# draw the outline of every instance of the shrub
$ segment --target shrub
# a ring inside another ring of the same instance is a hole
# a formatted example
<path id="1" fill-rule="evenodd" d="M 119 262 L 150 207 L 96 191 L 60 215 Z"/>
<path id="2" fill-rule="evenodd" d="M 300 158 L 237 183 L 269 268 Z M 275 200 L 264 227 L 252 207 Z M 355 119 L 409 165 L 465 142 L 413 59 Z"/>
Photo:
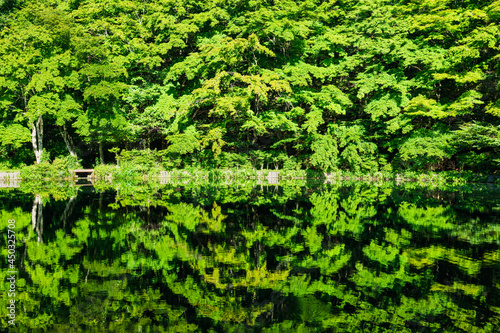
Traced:
<path id="1" fill-rule="evenodd" d="M 48 161 L 44 161 L 38 164 L 23 167 L 21 170 L 21 177 L 23 180 L 32 181 L 44 180 L 58 178 L 66 178 L 72 175 L 71 171 L 79 166 L 76 157 L 68 156 L 63 157 L 59 157 L 55 158 L 51 165 Z"/>
<path id="2" fill-rule="evenodd" d="M 452 157 L 456 150 L 451 146 L 455 136 L 451 133 L 445 133 L 433 132 L 423 129 L 413 133 L 400 147 L 398 157 L 400 159 L 402 167 L 414 170 L 420 170 L 424 169 L 431 170 L 438 168 L 443 161 Z"/>
<path id="3" fill-rule="evenodd" d="M 22 179 L 26 181 L 38 181 L 53 178 L 55 173 L 54 167 L 50 163 L 45 161 L 38 164 L 27 166 L 22 168 L 20 172 Z"/>
<path id="4" fill-rule="evenodd" d="M 107 176 L 112 175 L 115 177 L 117 176 L 120 169 L 118 166 L 114 165 L 106 164 L 102 164 L 104 165 L 99 165 L 94 168 L 94 174 L 97 179 L 103 179 Z"/>

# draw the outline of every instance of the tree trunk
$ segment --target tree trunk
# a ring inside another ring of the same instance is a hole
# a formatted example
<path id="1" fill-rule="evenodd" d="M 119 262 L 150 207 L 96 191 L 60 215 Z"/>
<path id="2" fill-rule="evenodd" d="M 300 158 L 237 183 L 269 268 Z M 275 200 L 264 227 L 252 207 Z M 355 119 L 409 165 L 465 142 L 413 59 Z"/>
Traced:
<path id="1" fill-rule="evenodd" d="M 40 115 L 37 121 L 32 123 L 32 134 L 31 132 L 33 150 L 35 155 L 37 165 L 41 162 L 42 158 L 43 148 L 43 119 L 41 115 Z"/>
<path id="2" fill-rule="evenodd" d="M 74 143 L 67 130 L 66 124 L 63 124 L 63 132 L 61 133 L 62 135 L 67 148 L 71 156 L 76 157 L 77 157 L 76 150 L 74 147 Z"/>
<path id="3" fill-rule="evenodd" d="M 99 153 L 100 163 L 103 164 L 104 164 L 104 160 L 103 145 L 101 140 L 99 143 Z"/>

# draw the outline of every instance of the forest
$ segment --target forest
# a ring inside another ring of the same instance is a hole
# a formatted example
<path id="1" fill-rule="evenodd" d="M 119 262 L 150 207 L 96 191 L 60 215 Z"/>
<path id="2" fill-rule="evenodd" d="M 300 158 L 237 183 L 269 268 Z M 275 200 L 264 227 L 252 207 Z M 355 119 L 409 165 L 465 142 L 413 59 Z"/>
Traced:
<path id="1" fill-rule="evenodd" d="M 114 0 L 0 0 L 0 169 L 10 169 L 62 159 L 77 161 L 85 168 L 115 162 L 117 155 L 132 151 L 155 152 L 165 169 L 193 167 L 210 168 L 277 168 L 303 170 L 371 172 L 405 170 L 418 171 L 451 170 L 495 173 L 500 167 L 500 103 L 499 99 L 500 1 L 434 0 L 301 0 Z"/>

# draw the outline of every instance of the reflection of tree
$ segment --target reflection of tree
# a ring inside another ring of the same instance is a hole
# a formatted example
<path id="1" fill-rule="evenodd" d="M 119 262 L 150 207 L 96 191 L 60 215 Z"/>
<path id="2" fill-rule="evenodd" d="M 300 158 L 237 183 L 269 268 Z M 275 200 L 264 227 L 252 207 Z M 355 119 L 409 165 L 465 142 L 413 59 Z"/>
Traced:
<path id="1" fill-rule="evenodd" d="M 192 331 L 211 330 L 329 331 L 388 331 L 458 331 L 467 326 L 472 331 L 484 331 L 498 324 L 498 278 L 480 276 L 499 269 L 497 240 L 478 231 L 492 232 L 497 227 L 478 216 L 474 220 L 457 226 L 459 214 L 450 207 L 443 207 L 440 200 L 414 192 L 401 195 L 387 185 L 371 186 L 361 184 L 351 187 L 331 186 L 315 191 L 294 187 L 263 190 L 244 185 L 237 187 L 157 187 L 146 184 L 121 187 L 120 195 L 100 194 L 98 200 L 86 202 L 85 208 L 71 215 L 76 199 L 72 197 L 60 208 L 63 230 L 46 225 L 43 244 L 32 237 L 26 243 L 26 288 L 23 292 L 26 311 L 19 319 L 25 327 L 50 329 L 56 326 L 69 330 L 127 331 L 133 329 Z M 410 194 L 420 199 L 408 203 Z M 472 224 L 472 234 L 465 229 Z"/>
<path id="2" fill-rule="evenodd" d="M 74 196 L 70 197 L 62 214 L 60 220 L 62 222 L 64 231 L 66 229 L 66 225 L 69 215 L 70 217 L 72 213 L 75 206 L 77 196 L 78 192 Z"/>
<path id="3" fill-rule="evenodd" d="M 38 242 L 43 242 L 42 236 L 43 234 L 43 203 L 42 198 L 38 193 L 35 197 L 32 208 L 32 227 L 35 231 L 38 236 Z"/>

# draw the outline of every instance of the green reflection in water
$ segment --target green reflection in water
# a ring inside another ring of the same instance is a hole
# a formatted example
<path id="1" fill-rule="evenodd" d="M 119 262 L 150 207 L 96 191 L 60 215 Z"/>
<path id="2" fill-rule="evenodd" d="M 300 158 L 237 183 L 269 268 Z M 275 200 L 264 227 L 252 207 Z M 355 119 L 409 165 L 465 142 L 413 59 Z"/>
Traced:
<path id="1" fill-rule="evenodd" d="M 500 265 L 500 231 L 499 190 L 495 188 L 467 188 L 452 192 L 393 185 L 389 183 L 309 186 L 256 186 L 251 183 L 224 185 L 162 185 L 147 183 L 142 185 L 120 184 L 113 189 L 77 189 L 66 187 L 58 195 L 46 190 L 36 196 L 27 191 L 0 191 L 0 242 L 2 257 L 0 279 L 7 281 L 7 220 L 15 218 L 17 242 L 16 265 L 20 272 L 16 285 L 16 330 L 81 331 L 151 332 L 228 331 L 297 332 L 321 331 L 420 332 L 424 331 L 477 332 L 495 332 L 500 326 L 500 283 L 497 272 Z M 2 327 L 7 327 L 7 283 L 2 285 L 0 301 Z"/>

